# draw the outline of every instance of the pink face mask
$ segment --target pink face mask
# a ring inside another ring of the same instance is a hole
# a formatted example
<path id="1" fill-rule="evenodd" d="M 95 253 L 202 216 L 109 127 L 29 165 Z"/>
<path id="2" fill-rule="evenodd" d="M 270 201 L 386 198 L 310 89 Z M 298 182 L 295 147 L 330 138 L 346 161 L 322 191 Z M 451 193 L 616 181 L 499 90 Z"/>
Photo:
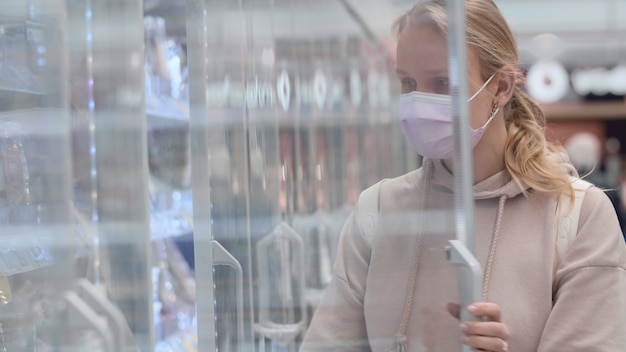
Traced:
<path id="1" fill-rule="evenodd" d="M 454 152 L 454 142 L 452 112 L 452 100 L 450 95 L 431 94 L 414 91 L 400 96 L 400 115 L 403 133 L 418 154 L 431 159 L 452 159 Z M 479 128 L 471 130 L 472 149 L 480 141 L 488 125 L 499 111 L 499 107 L 494 107 L 489 118 L 485 124 Z M 485 83 L 468 101 L 471 102 L 489 83 L 494 78 L 495 73 Z"/>

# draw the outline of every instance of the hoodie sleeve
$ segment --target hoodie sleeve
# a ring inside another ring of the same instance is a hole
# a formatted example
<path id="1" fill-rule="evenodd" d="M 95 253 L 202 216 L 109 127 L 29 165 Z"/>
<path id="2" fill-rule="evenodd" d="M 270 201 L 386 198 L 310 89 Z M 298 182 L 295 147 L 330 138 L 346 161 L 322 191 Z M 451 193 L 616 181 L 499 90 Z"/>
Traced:
<path id="1" fill-rule="evenodd" d="M 338 246 L 334 277 L 325 291 L 321 302 L 315 312 L 306 334 L 300 351 L 304 352 L 315 351 L 370 351 L 366 330 L 363 305 L 371 249 L 369 244 L 362 234 L 353 214 L 347 221 L 342 230 Z"/>
<path id="2" fill-rule="evenodd" d="M 586 193 L 582 206 L 577 236 L 556 269 L 553 308 L 543 332 L 538 351 L 578 351 L 593 352 L 624 351 L 626 347 L 626 248 L 614 209 L 607 196 L 600 189 L 592 187 Z"/>

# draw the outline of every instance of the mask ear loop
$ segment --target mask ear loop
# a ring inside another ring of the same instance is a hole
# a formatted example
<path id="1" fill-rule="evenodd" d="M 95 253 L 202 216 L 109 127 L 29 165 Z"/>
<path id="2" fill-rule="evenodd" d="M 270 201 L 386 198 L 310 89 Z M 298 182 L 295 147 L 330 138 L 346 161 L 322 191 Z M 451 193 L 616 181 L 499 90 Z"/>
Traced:
<path id="1" fill-rule="evenodd" d="M 496 72 L 492 74 L 488 79 L 468 100 L 468 102 L 471 102 L 476 96 L 482 92 L 485 88 L 493 79 L 497 73 L 498 72 Z"/>

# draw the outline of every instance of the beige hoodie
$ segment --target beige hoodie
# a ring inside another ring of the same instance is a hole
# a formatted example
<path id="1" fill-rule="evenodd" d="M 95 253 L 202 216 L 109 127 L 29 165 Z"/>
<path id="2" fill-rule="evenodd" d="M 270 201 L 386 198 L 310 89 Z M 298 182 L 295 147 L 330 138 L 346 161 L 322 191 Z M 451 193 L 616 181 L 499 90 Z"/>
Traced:
<path id="1" fill-rule="evenodd" d="M 558 258 L 555 242 L 556 197 L 529 190 L 527 198 L 504 170 L 474 186 L 476 225 L 477 257 L 485 271 L 484 300 L 499 304 L 504 320 L 512 336 L 508 350 L 513 352 L 548 351 L 626 351 L 626 248 L 612 204 L 602 191 L 593 187 L 587 191 L 581 209 L 578 235 L 563 258 Z M 423 168 L 383 183 L 380 192 L 380 216 L 372 244 L 364 237 L 353 215 L 346 223 L 340 240 L 334 278 L 328 288 L 307 332 L 301 351 L 384 351 L 396 349 L 395 342 L 405 340 L 409 351 L 460 351 L 459 322 L 446 311 L 446 303 L 458 301 L 456 270 L 445 258 L 444 249 L 448 240 L 454 237 L 453 189 L 454 177 L 439 161 L 426 160 Z M 409 282 L 416 274 L 416 283 L 412 299 L 407 300 Z M 396 336 L 403 321 L 406 320 L 406 336 Z"/>

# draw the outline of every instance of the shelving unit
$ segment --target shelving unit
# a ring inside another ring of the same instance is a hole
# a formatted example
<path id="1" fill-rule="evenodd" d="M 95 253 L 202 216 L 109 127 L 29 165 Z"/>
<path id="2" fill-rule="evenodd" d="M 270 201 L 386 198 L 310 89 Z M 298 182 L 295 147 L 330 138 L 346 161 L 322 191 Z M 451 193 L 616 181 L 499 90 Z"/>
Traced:
<path id="1" fill-rule="evenodd" d="M 557 103 L 543 106 L 548 120 L 558 122 L 570 120 L 617 120 L 626 119 L 626 100 L 623 102 L 600 102 L 578 103 Z"/>

